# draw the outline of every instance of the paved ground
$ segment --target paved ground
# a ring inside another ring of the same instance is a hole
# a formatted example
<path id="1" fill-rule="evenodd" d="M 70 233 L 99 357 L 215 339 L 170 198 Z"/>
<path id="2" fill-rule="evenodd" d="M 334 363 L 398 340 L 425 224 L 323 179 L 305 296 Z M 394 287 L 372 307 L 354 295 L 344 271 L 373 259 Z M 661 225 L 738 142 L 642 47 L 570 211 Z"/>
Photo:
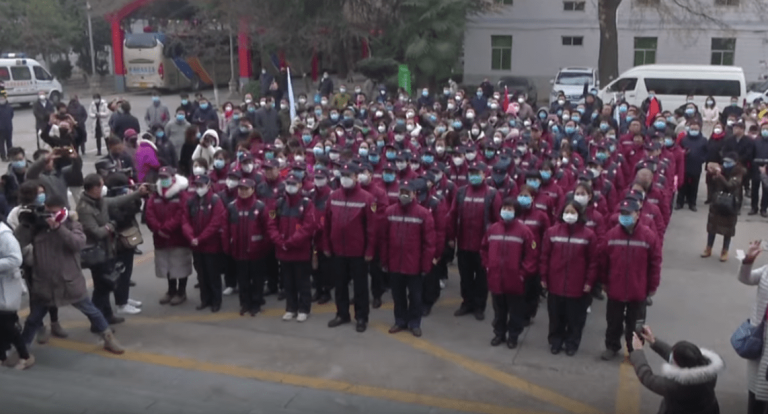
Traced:
<path id="1" fill-rule="evenodd" d="M 423 322 L 424 337 L 419 340 L 405 333 L 390 335 L 385 332 L 393 320 L 390 296 L 382 309 L 372 311 L 369 331 L 358 335 L 350 324 L 333 330 L 325 326 L 335 310 L 329 305 L 314 307 L 310 319 L 304 324 L 281 322 L 282 304 L 270 296 L 266 311 L 254 318 L 237 316 L 237 298 L 227 296 L 221 313 L 196 312 L 197 292 L 190 289 L 190 302 L 175 308 L 157 305 L 165 284 L 153 276 L 151 240 L 137 259 L 132 297 L 145 302 L 143 313 L 116 327 L 117 336 L 129 351 L 118 358 L 101 351 L 84 318 L 72 308 L 62 309 L 62 320 L 72 336 L 33 348 L 39 363 L 32 369 L 22 373 L 0 369 L 0 398 L 4 412 L 70 413 L 194 413 L 201 412 L 240 413 L 309 412 L 332 413 L 440 413 L 447 412 L 508 413 L 618 413 L 625 414 L 656 413 L 660 399 L 639 386 L 631 366 L 622 361 L 600 362 L 605 324 L 604 302 L 596 302 L 585 329 L 581 351 L 574 357 L 550 355 L 546 344 L 547 316 L 543 311 L 525 333 L 517 350 L 489 347 L 491 311 L 486 321 L 478 322 L 470 317 L 456 318 L 451 315 L 458 305 L 458 274 L 451 266 L 450 282 L 433 314 Z M 721 353 L 728 367 L 717 383 L 722 412 L 745 412 L 746 389 L 745 363 L 733 353 L 728 341 L 733 329 L 749 315 L 756 291 L 736 281 L 737 260 L 721 263 L 715 258 L 699 259 L 705 240 L 706 209 L 700 205 L 700 212 L 675 211 L 665 242 L 662 284 L 647 317 L 658 337 L 672 342 L 686 339 Z M 766 236 L 766 220 L 743 216 L 732 245 L 744 249 L 749 240 Z M 16 112 L 16 142 L 31 150 L 34 146 L 30 109 Z M 150 102 L 147 96 L 131 98 L 138 113 Z M 91 171 L 95 155 L 86 156 L 86 171 Z M 653 355 L 650 362 L 655 369 L 663 361 Z M 176 98 L 167 97 L 168 104 L 177 104 Z"/>

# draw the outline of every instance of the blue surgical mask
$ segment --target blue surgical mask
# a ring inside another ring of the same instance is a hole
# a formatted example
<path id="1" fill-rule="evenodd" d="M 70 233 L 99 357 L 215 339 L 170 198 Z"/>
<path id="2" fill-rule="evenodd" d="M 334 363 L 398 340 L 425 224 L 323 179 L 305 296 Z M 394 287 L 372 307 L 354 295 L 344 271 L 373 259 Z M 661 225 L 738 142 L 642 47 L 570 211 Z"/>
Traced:
<path id="1" fill-rule="evenodd" d="M 658 121 L 654 123 L 655 128 L 660 130 L 666 128 L 666 122 L 660 121 Z"/>
<path id="2" fill-rule="evenodd" d="M 627 112 L 628 108 L 624 106 L 620 106 L 619 108 L 619 112 L 621 113 L 625 113 Z"/>
<path id="3" fill-rule="evenodd" d="M 446 128 L 443 126 L 439 126 L 434 130 L 439 134 L 441 134 L 445 132 Z"/>
<path id="4" fill-rule="evenodd" d="M 395 180 L 395 174 L 393 173 L 386 173 L 386 172 L 382 174 L 382 178 L 384 182 L 389 183 L 394 182 Z"/>
<path id="5" fill-rule="evenodd" d="M 322 116 L 322 110 L 319 109 L 314 111 L 315 114 L 318 118 Z"/>
<path id="6" fill-rule="evenodd" d="M 727 169 L 731 169 L 731 168 L 735 167 L 735 162 L 726 161 L 728 162 L 723 162 L 723 168 Z"/>
<path id="7" fill-rule="evenodd" d="M 543 171 L 543 169 L 540 173 L 542 180 L 547 181 L 551 179 L 552 175 L 551 171 Z"/>
<path id="8" fill-rule="evenodd" d="M 674 140 L 670 138 L 665 138 L 664 140 L 664 144 L 666 147 L 670 147 L 674 145 Z"/>
<path id="9" fill-rule="evenodd" d="M 330 153 L 332 147 L 330 146 L 325 146 L 324 149 L 326 154 Z"/>
<path id="10" fill-rule="evenodd" d="M 695 137 L 699 136 L 700 132 L 699 130 L 689 130 L 689 135 Z"/>
<path id="11" fill-rule="evenodd" d="M 158 96 L 153 96 L 152 99 L 153 102 L 158 103 L 160 102 L 160 97 Z"/>
<path id="12" fill-rule="evenodd" d="M 634 216 L 630 215 L 621 214 L 620 216 L 619 214 L 619 222 L 621 226 L 625 227 L 629 227 L 635 224 L 635 220 Z"/>
<path id="13" fill-rule="evenodd" d="M 600 126 L 600 130 L 604 132 L 608 130 L 610 127 L 611 126 L 607 123 L 601 123 Z"/>
<path id="14" fill-rule="evenodd" d="M 380 156 L 376 154 L 369 154 L 368 158 L 370 162 L 374 164 L 378 164 L 380 161 Z"/>
<path id="15" fill-rule="evenodd" d="M 627 122 L 631 122 L 635 117 L 633 116 L 627 115 L 625 118 Z"/>
<path id="16" fill-rule="evenodd" d="M 213 165 L 215 169 L 219 170 L 224 168 L 226 163 L 225 160 L 221 159 L 217 159 L 213 161 Z"/>
<path id="17" fill-rule="evenodd" d="M 603 161 L 607 159 L 608 158 L 608 154 L 601 152 L 597 152 L 595 156 L 596 156 L 597 160 L 599 160 Z"/>
<path id="18" fill-rule="evenodd" d="M 209 105 L 208 103 L 201 103 L 200 106 L 200 108 L 204 110 L 207 109 L 208 109 Z"/>
<path id="19" fill-rule="evenodd" d="M 240 126 L 239 129 L 242 133 L 247 133 L 249 132 L 249 128 L 246 126 Z"/>
<path id="20" fill-rule="evenodd" d="M 496 154 L 495 151 L 485 151 L 485 157 L 491 159 L 489 158 L 493 158 L 495 155 Z"/>
<path id="21" fill-rule="evenodd" d="M 18 169 L 24 168 L 26 165 L 26 161 L 24 160 L 16 160 L 18 161 L 13 161 L 12 164 L 13 168 Z"/>
<path id="22" fill-rule="evenodd" d="M 300 179 L 303 180 L 305 175 L 304 171 L 298 170 L 292 170 L 293 174 Z"/>
<path id="23" fill-rule="evenodd" d="M 518 203 L 523 207 L 526 208 L 530 207 L 532 204 L 532 198 L 531 196 L 519 195 L 517 198 Z"/>
<path id="24" fill-rule="evenodd" d="M 437 116 L 433 114 L 432 113 L 429 117 L 430 121 L 432 122 L 436 122 L 437 118 Z"/>
<path id="25" fill-rule="evenodd" d="M 469 181 L 471 185 L 479 185 L 483 182 L 483 178 L 482 177 L 480 174 L 471 174 L 470 176 L 469 174 L 468 181 Z"/>
<path id="26" fill-rule="evenodd" d="M 337 121 L 339 117 L 340 116 L 336 113 L 332 113 L 331 115 L 330 113 L 330 119 L 334 121 Z"/>
<path id="27" fill-rule="evenodd" d="M 565 129 L 566 134 L 572 134 L 576 132 L 576 127 L 570 126 L 566 126 Z"/>
<path id="28" fill-rule="evenodd" d="M 559 133 L 560 130 L 558 126 L 557 125 L 553 125 L 552 128 L 552 132 L 556 134 Z"/>
<path id="29" fill-rule="evenodd" d="M 394 160 L 396 157 L 396 153 L 394 152 L 386 152 L 386 156 L 385 154 L 387 160 Z"/>
<path id="30" fill-rule="evenodd" d="M 254 113 L 256 112 L 256 108 L 254 107 L 248 107 L 247 109 L 249 113 Z"/>
<path id="31" fill-rule="evenodd" d="M 596 112 L 592 112 L 591 117 L 592 120 L 596 119 L 598 117 L 598 113 Z"/>
<path id="32" fill-rule="evenodd" d="M 39 205 L 44 205 L 44 204 L 46 200 L 46 194 L 44 193 L 39 193 L 36 198 L 36 204 Z"/>
<path id="33" fill-rule="evenodd" d="M 668 118 L 667 116 L 667 122 L 670 123 L 675 123 L 676 121 L 674 117 L 673 116 L 669 116 Z"/>
<path id="34" fill-rule="evenodd" d="M 165 134 L 163 130 L 158 130 L 158 132 L 157 130 L 155 134 L 156 136 L 156 137 L 160 138 L 164 137 Z"/>
<path id="35" fill-rule="evenodd" d="M 239 114 L 233 114 L 232 119 L 236 121 L 238 121 L 241 117 L 241 115 Z"/>
<path id="36" fill-rule="evenodd" d="M 274 153 L 272 152 L 265 152 L 265 154 L 264 155 L 266 160 L 270 160 L 274 159 Z"/>
<path id="37" fill-rule="evenodd" d="M 685 115 L 692 116 L 695 112 L 696 111 L 692 108 L 686 108 L 685 113 L 687 114 Z"/>
<path id="38" fill-rule="evenodd" d="M 245 154 L 245 152 L 243 151 L 237 151 L 236 155 L 238 159 L 238 160 L 242 159 L 242 158 Z"/>
<path id="39" fill-rule="evenodd" d="M 322 148 L 317 147 L 313 149 L 313 151 L 314 155 L 319 156 L 324 154 L 324 152 L 323 148 Z"/>
<path id="40" fill-rule="evenodd" d="M 768 130 L 761 130 L 761 136 L 764 137 L 768 138 Z"/>
<path id="41" fill-rule="evenodd" d="M 186 118 L 184 114 L 177 114 L 176 118 L 178 122 L 183 122 L 185 119 Z"/>
<path id="42" fill-rule="evenodd" d="M 434 156 L 430 155 L 423 155 L 422 157 L 422 161 L 425 163 L 430 164 L 434 162 Z"/>
<path id="43" fill-rule="evenodd" d="M 429 91 L 422 91 L 422 95 L 423 97 L 427 97 L 429 95 L 428 92 Z"/>
<path id="44" fill-rule="evenodd" d="M 514 219 L 515 217 L 515 213 L 514 211 L 506 210 L 501 210 L 500 213 L 501 218 L 505 221 L 510 221 Z"/>
<path id="45" fill-rule="evenodd" d="M 376 145 L 378 148 L 382 148 L 387 144 L 383 141 L 378 141 L 377 140 Z"/>
<path id="46" fill-rule="evenodd" d="M 368 156 L 368 149 L 366 148 L 360 148 L 358 152 L 361 157 L 365 157 Z"/>
<path id="47" fill-rule="evenodd" d="M 186 99 L 182 99 L 181 101 L 181 105 L 187 105 L 189 101 Z"/>
<path id="48" fill-rule="evenodd" d="M 458 129 L 462 127 L 462 123 L 459 121 L 454 121 L 452 125 L 454 129 Z"/>
<path id="49" fill-rule="evenodd" d="M 540 186 L 540 181 L 536 179 L 530 179 L 526 180 L 526 185 L 536 190 L 538 190 Z"/>
<path id="50" fill-rule="evenodd" d="M 581 118 L 578 116 L 572 116 L 571 119 L 575 122 L 579 123 Z"/>
<path id="51" fill-rule="evenodd" d="M 398 118 L 400 119 L 396 119 L 396 124 L 399 125 L 405 125 L 405 121 L 406 120 Z"/>
<path id="52" fill-rule="evenodd" d="M 308 144 L 311 142 L 312 138 L 312 136 L 307 134 L 303 135 L 302 136 L 302 141 L 305 143 L 303 144 Z"/>
<path id="53" fill-rule="evenodd" d="M 161 179 L 160 180 L 160 186 L 164 188 L 167 188 L 171 186 L 172 184 L 172 179 L 170 178 L 163 178 Z"/>
<path id="54" fill-rule="evenodd" d="M 483 92 L 481 91 L 477 91 L 476 94 L 477 97 L 480 98 L 483 96 Z"/>

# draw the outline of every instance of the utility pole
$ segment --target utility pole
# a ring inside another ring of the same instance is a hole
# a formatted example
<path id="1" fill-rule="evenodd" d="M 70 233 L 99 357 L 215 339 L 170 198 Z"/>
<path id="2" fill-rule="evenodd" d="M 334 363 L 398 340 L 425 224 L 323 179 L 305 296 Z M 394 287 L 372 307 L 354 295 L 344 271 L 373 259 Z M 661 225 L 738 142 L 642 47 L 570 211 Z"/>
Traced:
<path id="1" fill-rule="evenodd" d="M 93 35 L 91 13 L 91 6 L 89 2 L 86 2 L 87 17 L 90 49 L 91 61 L 92 66 L 91 75 L 91 86 L 95 78 L 96 73 L 95 62 L 95 52 L 94 48 Z"/>

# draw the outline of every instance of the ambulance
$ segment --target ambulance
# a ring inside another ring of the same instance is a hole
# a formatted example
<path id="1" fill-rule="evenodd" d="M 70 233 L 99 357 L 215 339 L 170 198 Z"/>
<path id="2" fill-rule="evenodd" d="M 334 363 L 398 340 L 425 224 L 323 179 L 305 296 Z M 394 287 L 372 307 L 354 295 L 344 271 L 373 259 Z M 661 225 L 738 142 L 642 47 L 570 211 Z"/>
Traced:
<path id="1" fill-rule="evenodd" d="M 61 83 L 57 80 L 42 66 L 36 60 L 27 58 L 25 54 L 19 53 L 2 53 L 0 57 L 0 82 L 5 88 L 9 103 L 28 106 L 38 99 L 39 91 L 45 91 L 51 101 L 55 104 L 61 101 L 63 94 Z"/>

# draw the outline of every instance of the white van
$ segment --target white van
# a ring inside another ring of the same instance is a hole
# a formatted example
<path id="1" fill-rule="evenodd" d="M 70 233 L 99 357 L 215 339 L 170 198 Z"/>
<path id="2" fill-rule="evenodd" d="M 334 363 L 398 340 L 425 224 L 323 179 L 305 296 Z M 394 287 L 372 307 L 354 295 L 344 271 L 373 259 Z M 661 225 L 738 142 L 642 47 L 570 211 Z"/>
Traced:
<path id="1" fill-rule="evenodd" d="M 9 103 L 27 106 L 37 100 L 39 91 L 45 91 L 53 103 L 57 103 L 63 98 L 62 86 L 53 76 L 34 59 L 29 59 L 23 54 L 11 54 L 5 53 L 0 56 L 0 80 L 4 85 Z"/>
<path id="2" fill-rule="evenodd" d="M 640 107 L 642 103 L 648 96 L 648 91 L 655 91 L 656 96 L 661 102 L 663 109 L 673 111 L 685 103 L 687 96 L 692 95 L 695 103 L 699 108 L 703 108 L 707 96 L 712 96 L 721 110 L 729 104 L 731 97 L 737 96 L 741 105 L 747 94 L 745 76 L 742 68 L 733 66 L 656 64 L 637 66 L 623 73 L 599 92 L 599 97 L 606 103 L 611 103 L 620 99 L 622 95 L 629 104 Z"/>

